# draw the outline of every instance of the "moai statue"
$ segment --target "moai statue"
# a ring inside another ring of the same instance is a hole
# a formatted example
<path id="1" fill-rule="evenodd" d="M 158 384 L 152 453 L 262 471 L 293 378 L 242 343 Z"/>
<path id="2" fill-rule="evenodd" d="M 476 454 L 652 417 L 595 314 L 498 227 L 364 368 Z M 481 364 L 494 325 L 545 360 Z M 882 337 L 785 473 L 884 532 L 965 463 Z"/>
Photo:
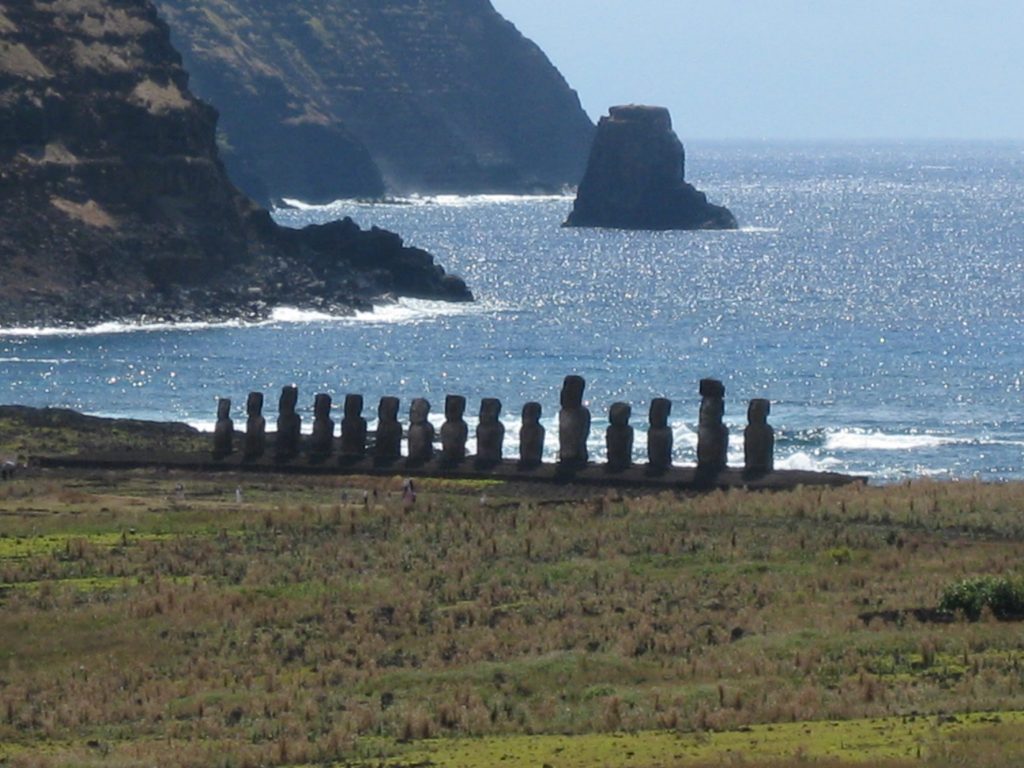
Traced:
<path id="1" fill-rule="evenodd" d="M 275 448 L 276 460 L 281 461 L 287 461 L 298 455 L 300 449 L 301 429 L 301 419 L 296 412 L 296 407 L 298 399 L 298 389 L 293 385 L 289 385 L 282 388 L 279 403 L 279 410 Z"/>
<path id="2" fill-rule="evenodd" d="M 234 452 L 234 424 L 230 417 L 231 399 L 222 398 L 218 400 L 217 419 L 214 434 L 213 456 L 217 459 L 225 458 Z"/>
<path id="3" fill-rule="evenodd" d="M 628 424 L 631 416 L 631 405 L 621 402 L 616 402 L 610 407 L 609 416 L 610 424 L 606 432 L 607 469 L 614 472 L 622 471 L 631 466 L 634 440 L 634 429 Z"/>
<path id="4" fill-rule="evenodd" d="M 380 399 L 378 410 L 378 422 L 375 439 L 374 457 L 377 462 L 387 462 L 400 458 L 403 429 L 398 417 L 400 403 L 398 398 L 385 396 Z"/>
<path id="5" fill-rule="evenodd" d="M 522 425 L 520 431 L 520 466 L 524 468 L 536 467 L 542 463 L 543 451 L 546 430 L 541 424 L 542 407 L 540 403 L 534 402 L 528 402 L 522 408 Z"/>
<path id="6" fill-rule="evenodd" d="M 435 429 L 428 419 L 431 404 L 424 398 L 418 398 L 412 401 L 410 409 L 410 424 L 408 432 L 408 461 L 410 465 L 421 464 L 431 460 L 434 455 L 434 447 Z"/>
<path id="7" fill-rule="evenodd" d="M 697 466 L 698 473 L 705 477 L 712 477 L 727 467 L 728 429 L 723 423 L 725 386 L 719 380 L 705 379 L 700 382 L 701 403 L 698 429 Z"/>
<path id="8" fill-rule="evenodd" d="M 441 455 L 442 463 L 448 466 L 455 466 L 464 460 L 466 456 L 466 444 L 468 437 L 468 426 L 464 420 L 464 416 L 466 405 L 466 398 L 458 395 L 447 395 L 445 402 L 445 415 L 446 419 L 440 430 L 442 449 Z"/>
<path id="9" fill-rule="evenodd" d="M 751 476 L 763 475 L 774 471 L 774 430 L 767 422 L 767 418 L 770 413 L 770 401 L 765 399 L 754 399 L 749 402 L 748 413 L 748 424 L 744 433 L 745 474 Z"/>
<path id="10" fill-rule="evenodd" d="M 264 454 L 266 449 L 266 421 L 262 414 L 264 402 L 264 396 L 262 392 L 249 392 L 246 406 L 247 416 L 244 457 L 248 460 L 260 459 Z"/>
<path id="11" fill-rule="evenodd" d="M 668 423 L 672 405 L 671 401 L 665 398 L 655 398 L 651 403 L 649 415 L 649 428 L 647 440 L 648 460 L 648 471 L 654 474 L 662 474 L 670 468 L 672 463 L 673 441 L 673 433 Z"/>
<path id="12" fill-rule="evenodd" d="M 481 468 L 493 467 L 501 462 L 503 457 L 503 443 L 506 429 L 499 419 L 502 406 L 500 400 L 493 398 L 486 398 L 481 401 L 479 424 L 476 431 L 477 447 L 476 465 Z"/>
<path id="13" fill-rule="evenodd" d="M 585 388 L 585 382 L 583 377 L 572 375 L 565 378 L 561 394 L 561 410 L 559 416 L 559 463 L 562 467 L 575 468 L 585 466 L 588 460 L 587 442 L 591 424 L 591 416 L 589 411 L 583 404 L 583 396 Z"/>
<path id="14" fill-rule="evenodd" d="M 331 419 L 332 397 L 327 394 L 316 394 L 314 402 L 314 419 L 312 435 L 310 443 L 310 452 L 313 457 L 320 459 L 327 458 L 333 451 L 335 422 Z"/>
<path id="15" fill-rule="evenodd" d="M 356 394 L 348 394 L 345 399 L 344 410 L 344 415 L 341 426 L 341 455 L 343 460 L 350 461 L 361 459 L 366 456 L 367 428 L 367 421 L 362 415 L 364 405 L 363 396 Z"/>

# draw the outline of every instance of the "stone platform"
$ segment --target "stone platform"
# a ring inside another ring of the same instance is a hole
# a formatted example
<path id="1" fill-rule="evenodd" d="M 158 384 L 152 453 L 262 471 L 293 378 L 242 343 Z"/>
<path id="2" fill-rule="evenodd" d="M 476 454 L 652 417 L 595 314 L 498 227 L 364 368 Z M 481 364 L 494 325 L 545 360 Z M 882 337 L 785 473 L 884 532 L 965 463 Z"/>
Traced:
<path id="1" fill-rule="evenodd" d="M 447 465 L 441 458 L 411 463 L 405 458 L 384 461 L 368 458 L 349 460 L 334 457 L 322 460 L 302 456 L 286 462 L 276 461 L 269 457 L 246 461 L 240 453 L 216 460 L 209 454 L 103 452 L 83 455 L 37 457 L 32 460 L 34 465 L 43 468 L 117 470 L 136 469 L 163 469 L 196 472 L 309 475 L 314 476 L 361 476 L 464 479 L 642 489 L 652 491 L 704 492 L 718 489 L 787 490 L 802 486 L 837 487 L 859 482 L 866 482 L 866 478 L 842 474 L 792 470 L 777 470 L 752 476 L 739 469 L 725 469 L 712 476 L 699 473 L 696 467 L 673 467 L 653 475 L 646 466 L 639 464 L 614 472 L 605 465 L 592 463 L 570 470 L 552 462 L 524 468 L 515 460 L 506 460 L 487 468 L 475 468 L 472 456 L 457 466 Z"/>

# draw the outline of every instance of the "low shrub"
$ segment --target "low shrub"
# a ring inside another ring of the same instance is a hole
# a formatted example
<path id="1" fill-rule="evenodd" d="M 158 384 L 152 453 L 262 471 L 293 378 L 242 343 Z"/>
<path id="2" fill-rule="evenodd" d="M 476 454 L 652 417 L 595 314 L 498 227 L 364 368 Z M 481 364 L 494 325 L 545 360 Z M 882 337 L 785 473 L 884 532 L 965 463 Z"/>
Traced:
<path id="1" fill-rule="evenodd" d="M 1003 619 L 1024 616 L 1024 579 L 990 576 L 983 576 L 962 580 L 950 585 L 943 591 L 939 605 L 941 610 L 963 613 L 967 618 L 976 621 L 987 606 L 997 618 Z"/>

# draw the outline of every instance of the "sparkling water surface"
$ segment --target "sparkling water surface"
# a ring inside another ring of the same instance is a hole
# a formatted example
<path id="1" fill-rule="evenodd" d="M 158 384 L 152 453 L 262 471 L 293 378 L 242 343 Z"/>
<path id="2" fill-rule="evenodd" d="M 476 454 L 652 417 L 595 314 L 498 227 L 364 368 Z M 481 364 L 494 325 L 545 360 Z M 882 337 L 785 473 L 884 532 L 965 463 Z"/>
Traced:
<path id="1" fill-rule="evenodd" d="M 520 406 L 529 399 L 542 402 L 553 456 L 558 392 L 565 374 L 583 374 L 594 419 L 592 451 L 601 458 L 608 406 L 618 400 L 632 403 L 638 461 L 644 459 L 646 411 L 653 396 L 672 398 L 678 463 L 694 462 L 699 378 L 718 377 L 726 383 L 732 461 L 742 462 L 742 432 L 749 398 L 771 398 L 779 466 L 859 472 L 883 482 L 918 476 L 1024 478 L 1024 146 L 1018 144 L 830 145 L 690 144 L 687 174 L 716 201 L 730 206 L 744 227 L 738 232 L 656 233 L 560 228 L 572 204 L 566 197 L 427 198 L 392 204 L 340 203 L 276 211 L 277 220 L 292 227 L 351 215 L 358 223 L 393 229 L 467 279 L 479 300 L 469 306 L 405 300 L 372 313 L 336 319 L 283 309 L 260 325 L 103 326 L 82 332 L 36 329 L 0 329 L 0 402 L 73 407 L 92 414 L 213 423 L 216 396 L 231 396 L 240 421 L 247 390 L 266 391 L 268 422 L 276 416 L 276 393 L 283 384 L 297 383 L 307 427 L 314 393 L 364 393 L 369 417 L 381 395 L 430 400 L 440 425 L 445 393 L 466 395 L 472 416 L 484 396 L 503 400 L 507 453 L 515 452 Z"/>

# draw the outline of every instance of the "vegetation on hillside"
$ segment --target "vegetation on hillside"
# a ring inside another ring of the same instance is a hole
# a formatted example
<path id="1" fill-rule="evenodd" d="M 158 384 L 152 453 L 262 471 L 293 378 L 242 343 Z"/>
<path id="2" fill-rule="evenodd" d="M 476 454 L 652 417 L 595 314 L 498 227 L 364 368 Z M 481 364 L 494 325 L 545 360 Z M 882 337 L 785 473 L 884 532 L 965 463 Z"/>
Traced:
<path id="1" fill-rule="evenodd" d="M 1007 766 L 1021 757 L 1018 711 L 1024 710 L 1020 628 L 982 609 L 978 621 L 920 622 L 896 609 L 937 608 L 951 584 L 980 577 L 1018 578 L 1024 539 L 1020 486 L 953 483 L 764 494 L 743 493 L 549 500 L 506 485 L 424 481 L 415 506 L 403 504 L 399 480 L 221 477 L 135 472 L 22 475 L 0 486 L 0 758 L 17 765 L 233 765 L 388 764 L 715 765 L 742 754 L 747 763 L 874 760 L 874 764 L 960 765 L 964 755 Z"/>

